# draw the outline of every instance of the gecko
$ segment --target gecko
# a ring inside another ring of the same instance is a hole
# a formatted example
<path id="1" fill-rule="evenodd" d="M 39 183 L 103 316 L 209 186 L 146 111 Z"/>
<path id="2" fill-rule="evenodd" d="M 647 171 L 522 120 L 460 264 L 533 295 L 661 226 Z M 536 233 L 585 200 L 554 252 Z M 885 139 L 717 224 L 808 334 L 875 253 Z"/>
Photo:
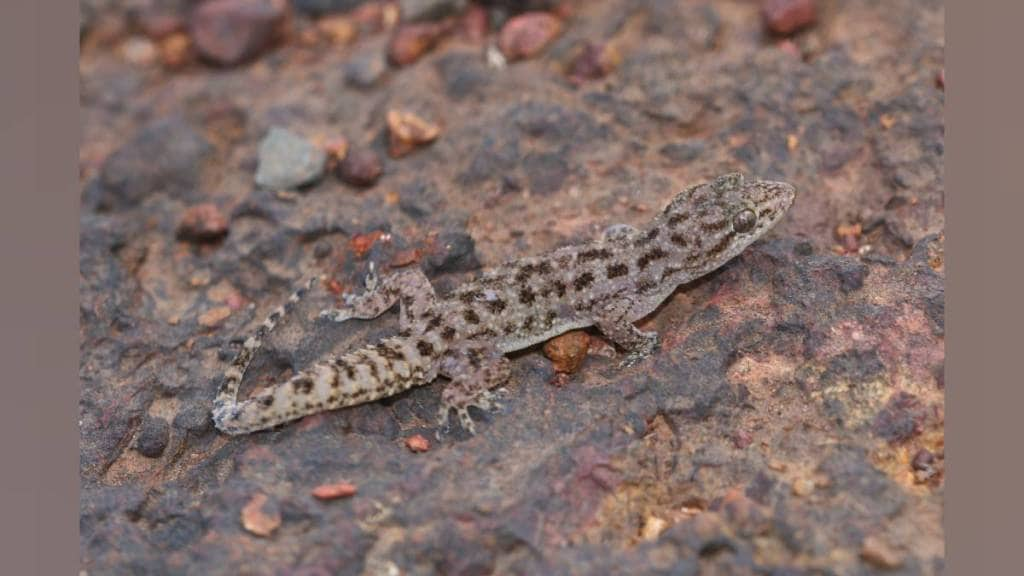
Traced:
<path id="1" fill-rule="evenodd" d="M 443 377 L 450 381 L 442 389 L 438 426 L 447 431 L 453 411 L 466 432 L 476 434 L 468 409 L 497 410 L 512 370 L 505 354 L 535 345 L 565 332 L 592 326 L 625 354 L 620 366 L 628 367 L 655 353 L 660 341 L 656 331 L 643 332 L 633 324 L 654 312 L 678 287 L 718 269 L 771 229 L 791 207 L 797 191 L 790 183 L 755 179 L 734 172 L 684 189 L 644 226 L 612 225 L 598 239 L 515 260 L 479 273 L 476 278 L 439 297 L 420 268 L 402 269 L 379 278 L 371 261 L 362 294 L 344 294 L 341 307 L 320 311 L 319 318 L 337 322 L 373 319 L 399 304 L 399 330 L 396 335 L 341 355 L 332 355 L 241 402 L 237 398 L 243 375 L 265 338 L 311 288 L 318 277 L 310 278 L 265 320 L 245 342 L 226 371 L 214 401 L 212 418 L 218 430 L 233 436 L 268 429 L 316 413 L 379 400 Z"/>

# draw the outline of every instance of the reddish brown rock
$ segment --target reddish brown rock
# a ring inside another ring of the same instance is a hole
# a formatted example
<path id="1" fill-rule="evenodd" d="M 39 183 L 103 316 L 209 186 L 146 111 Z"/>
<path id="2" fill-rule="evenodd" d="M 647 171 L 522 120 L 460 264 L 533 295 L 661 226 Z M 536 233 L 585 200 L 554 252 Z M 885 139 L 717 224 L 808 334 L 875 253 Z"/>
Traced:
<path id="1" fill-rule="evenodd" d="M 378 154 L 369 149 L 357 149 L 349 152 L 338 164 L 335 171 L 337 176 L 344 182 L 361 187 L 369 187 L 376 183 L 382 172 L 382 164 Z"/>
<path id="2" fill-rule="evenodd" d="M 548 341 L 543 348 L 544 353 L 552 362 L 556 371 L 562 373 L 572 373 L 578 370 L 586 357 L 590 339 L 587 333 L 579 330 L 563 334 Z"/>
<path id="3" fill-rule="evenodd" d="M 181 31 L 170 35 L 162 39 L 159 44 L 159 54 L 162 65 L 169 69 L 177 69 L 182 67 L 188 63 L 193 57 L 193 45 L 189 36 Z"/>
<path id="4" fill-rule="evenodd" d="M 562 23 L 560 19 L 552 14 L 544 12 L 528 12 L 512 18 L 505 23 L 500 33 L 498 42 L 500 50 L 509 61 L 532 58 L 538 54 L 553 40 L 559 35 L 562 29 Z"/>
<path id="5" fill-rule="evenodd" d="M 868 536 L 863 541 L 859 556 L 866 562 L 877 568 L 885 570 L 890 570 L 900 568 L 904 562 L 900 554 L 895 550 L 886 542 L 878 537 L 874 536 Z"/>
<path id="6" fill-rule="evenodd" d="M 476 43 L 482 42 L 486 37 L 489 30 L 489 24 L 487 12 L 482 6 L 474 4 L 464 14 L 461 21 L 461 35 L 471 42 Z"/>
<path id="7" fill-rule="evenodd" d="M 241 511 L 241 521 L 244 529 L 255 535 L 263 537 L 269 536 L 280 526 L 282 519 L 276 503 L 270 501 L 265 494 L 255 494 Z"/>
<path id="8" fill-rule="evenodd" d="M 762 0 L 762 13 L 766 26 L 774 33 L 784 35 L 791 34 L 814 23 L 816 16 L 816 0 Z"/>
<path id="9" fill-rule="evenodd" d="M 428 451 L 430 447 L 430 443 L 428 439 L 421 435 L 417 434 L 406 439 L 406 447 L 413 452 L 423 452 Z"/>
<path id="10" fill-rule="evenodd" d="M 200 5 L 193 13 L 189 21 L 189 32 L 200 54 L 210 62 L 220 65 L 231 66 L 250 60 L 274 44 L 283 32 L 288 17 L 288 5 L 286 0 L 211 0 Z"/>
<path id="11" fill-rule="evenodd" d="M 180 31 L 185 27 L 185 23 L 182 17 L 172 11 L 156 6 L 149 6 L 142 10 L 136 18 L 136 23 L 141 31 L 153 40 L 160 40 Z"/>
<path id="12" fill-rule="evenodd" d="M 437 45 L 452 29 L 451 20 L 439 22 L 427 22 L 407 24 L 398 27 L 392 37 L 388 47 L 388 58 L 391 63 L 397 66 L 403 66 L 413 63 Z"/>
<path id="13" fill-rule="evenodd" d="M 206 242 L 218 240 L 228 233 L 229 221 L 216 205 L 212 203 L 203 203 L 188 208 L 183 215 L 177 230 L 178 238 L 199 242 Z"/>
<path id="14" fill-rule="evenodd" d="M 389 154 L 394 158 L 404 156 L 421 146 L 433 141 L 441 134 L 439 126 L 420 117 L 414 113 L 401 110 L 390 110 L 387 114 L 387 122 L 390 137 L 389 144 Z"/>
<path id="15" fill-rule="evenodd" d="M 589 80 L 593 80 L 603 78 L 618 65 L 620 58 L 617 50 L 611 44 L 596 44 L 588 42 L 583 47 L 570 62 L 568 69 L 568 76 L 574 83 L 579 84 Z"/>
<path id="16" fill-rule="evenodd" d="M 318 32 L 333 44 L 345 45 L 353 42 L 358 35 L 359 30 L 353 19 L 343 16 L 328 16 L 317 21 L 316 25 Z"/>
<path id="17" fill-rule="evenodd" d="M 344 482 L 327 484 L 316 486 L 312 492 L 313 496 L 321 500 L 331 500 L 350 497 L 357 493 L 357 487 L 353 484 Z"/>

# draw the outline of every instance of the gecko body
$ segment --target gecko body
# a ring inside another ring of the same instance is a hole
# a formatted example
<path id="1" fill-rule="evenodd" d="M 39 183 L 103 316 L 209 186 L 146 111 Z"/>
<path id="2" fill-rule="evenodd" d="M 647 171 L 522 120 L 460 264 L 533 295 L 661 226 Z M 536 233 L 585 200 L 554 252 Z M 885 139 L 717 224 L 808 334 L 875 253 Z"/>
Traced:
<path id="1" fill-rule="evenodd" d="M 239 434 L 266 429 L 313 413 L 370 402 L 432 381 L 440 375 L 451 380 L 443 390 L 439 424 L 446 426 L 453 409 L 465 430 L 475 431 L 467 408 L 493 409 L 498 406 L 495 391 L 509 379 L 510 367 L 505 354 L 537 344 L 569 330 L 593 326 L 627 354 L 623 365 L 633 364 L 652 354 L 658 343 L 657 333 L 638 330 L 633 323 L 654 311 L 677 287 L 719 268 L 764 234 L 781 219 L 794 200 L 795 188 L 789 183 L 747 179 L 734 173 L 683 190 L 643 228 L 615 224 L 596 240 L 513 261 L 488 270 L 444 296 L 438 296 L 420 269 L 402 270 L 378 279 L 372 267 L 363 294 L 346 295 L 344 307 L 325 310 L 319 316 L 335 321 L 374 318 L 399 303 L 399 334 L 340 356 L 326 358 L 285 381 L 241 402 L 237 398 L 242 375 L 266 336 L 312 285 L 312 280 L 296 292 L 249 337 L 227 371 L 214 403 L 213 420 L 222 433 Z"/>

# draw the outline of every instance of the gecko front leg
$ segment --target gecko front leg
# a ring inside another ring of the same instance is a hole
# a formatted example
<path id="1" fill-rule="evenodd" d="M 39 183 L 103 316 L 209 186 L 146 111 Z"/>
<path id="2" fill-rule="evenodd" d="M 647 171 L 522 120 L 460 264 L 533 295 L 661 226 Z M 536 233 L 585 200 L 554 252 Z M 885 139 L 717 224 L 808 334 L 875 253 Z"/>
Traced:
<path id="1" fill-rule="evenodd" d="M 441 360 L 439 373 L 451 380 L 442 393 L 439 426 L 447 430 L 451 409 L 455 411 L 463 428 L 471 434 L 475 434 L 475 428 L 468 411 L 469 407 L 474 406 L 483 410 L 499 409 L 498 397 L 503 391 L 494 391 L 508 381 L 511 372 L 509 360 L 495 348 L 471 344 L 449 351 Z"/>
<path id="2" fill-rule="evenodd" d="M 364 319 L 375 318 L 392 307 L 396 302 L 400 302 L 400 328 L 404 329 L 411 326 L 414 319 L 433 307 L 436 301 L 434 289 L 420 268 L 404 270 L 386 276 L 378 280 L 373 262 L 366 278 L 366 289 L 361 295 L 347 294 L 344 298 L 346 307 L 326 309 L 320 312 L 320 317 L 329 319 L 336 322 L 342 322 L 351 318 Z"/>
<path id="3" fill-rule="evenodd" d="M 651 355 L 660 343 L 658 333 L 653 331 L 647 332 L 639 330 L 629 319 L 630 303 L 623 301 L 618 301 L 604 308 L 597 313 L 595 319 L 595 325 L 602 334 L 615 344 L 628 352 L 625 358 L 620 364 L 621 368 L 634 365 Z"/>

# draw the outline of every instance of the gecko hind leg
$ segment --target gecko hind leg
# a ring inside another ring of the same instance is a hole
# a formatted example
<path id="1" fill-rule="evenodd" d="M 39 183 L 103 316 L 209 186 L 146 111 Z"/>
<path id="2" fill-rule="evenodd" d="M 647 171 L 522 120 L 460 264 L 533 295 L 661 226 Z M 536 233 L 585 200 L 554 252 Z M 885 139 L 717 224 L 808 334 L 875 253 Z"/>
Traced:
<path id="1" fill-rule="evenodd" d="M 625 350 L 627 354 L 620 364 L 620 367 L 628 367 L 636 364 L 653 354 L 661 342 L 658 335 L 655 331 L 645 332 L 640 330 L 627 319 L 628 309 L 622 310 L 615 306 L 602 310 L 595 320 L 596 326 L 600 332 L 615 344 Z"/>
<path id="2" fill-rule="evenodd" d="M 366 289 L 362 294 L 345 294 L 344 299 L 344 307 L 327 309 L 320 312 L 320 317 L 336 322 L 343 322 L 351 318 L 362 319 L 370 319 L 375 318 L 392 307 L 396 302 L 400 302 L 400 328 L 404 329 L 411 326 L 414 319 L 432 307 L 436 299 L 434 289 L 420 268 L 404 270 L 379 278 L 372 262 L 365 281 Z"/>
<path id="3" fill-rule="evenodd" d="M 502 408 L 500 400 L 506 391 L 501 387 L 510 379 L 511 365 L 508 359 L 497 350 L 484 347 L 465 346 L 451 351 L 442 360 L 439 373 L 451 380 L 443 390 L 438 418 L 439 429 L 438 436 L 449 427 L 451 410 L 455 411 L 461 425 L 469 434 L 475 434 L 475 427 L 468 410 L 471 406 L 486 410 L 498 410 Z"/>

